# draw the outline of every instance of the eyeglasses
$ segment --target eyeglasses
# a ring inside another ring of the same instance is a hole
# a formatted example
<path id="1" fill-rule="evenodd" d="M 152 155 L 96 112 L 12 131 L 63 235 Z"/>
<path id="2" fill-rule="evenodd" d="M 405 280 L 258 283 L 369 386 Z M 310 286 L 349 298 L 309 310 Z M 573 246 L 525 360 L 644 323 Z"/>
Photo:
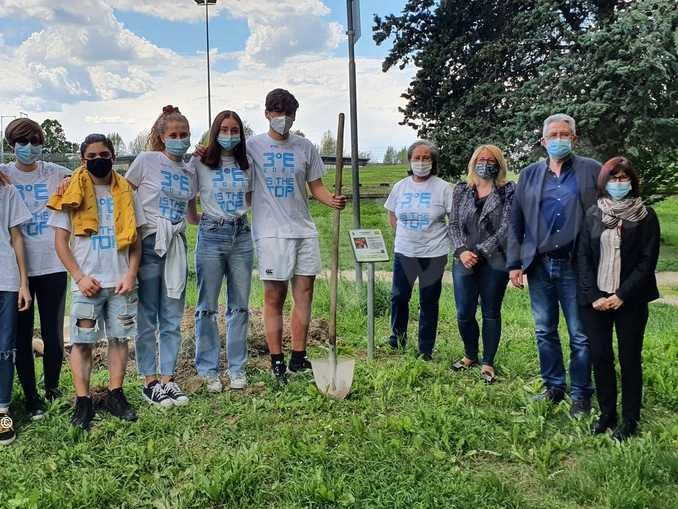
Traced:
<path id="1" fill-rule="evenodd" d="M 626 182 L 631 180 L 630 177 L 629 177 L 625 175 L 620 175 L 618 176 L 610 176 L 609 181 L 612 182 Z"/>
<path id="2" fill-rule="evenodd" d="M 87 160 L 93 160 L 98 158 L 105 159 L 112 159 L 112 153 L 109 151 L 104 151 L 97 153 L 91 152 L 85 153 L 84 158 Z"/>

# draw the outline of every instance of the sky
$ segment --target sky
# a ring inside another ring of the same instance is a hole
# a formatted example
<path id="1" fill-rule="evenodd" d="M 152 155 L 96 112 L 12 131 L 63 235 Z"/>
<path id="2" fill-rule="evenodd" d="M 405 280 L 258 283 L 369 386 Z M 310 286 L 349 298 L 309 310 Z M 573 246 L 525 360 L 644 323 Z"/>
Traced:
<path id="1" fill-rule="evenodd" d="M 79 142 L 90 132 L 118 132 L 127 143 L 140 132 L 148 131 L 166 103 L 178 106 L 190 121 L 194 142 L 208 127 L 205 34 L 205 10 L 192 0 L 0 0 L 0 116 L 25 114 L 39 122 L 49 117 L 61 121 L 69 141 Z M 237 110 L 258 134 L 268 129 L 264 113 L 264 97 L 269 90 L 280 87 L 290 90 L 300 102 L 295 128 L 317 143 L 325 130 L 336 131 L 338 112 L 349 113 L 346 20 L 345 0 L 219 0 L 210 9 L 210 52 L 212 75 L 212 115 L 223 109 Z M 397 109 L 405 103 L 401 97 L 415 73 L 414 68 L 394 69 L 384 74 L 380 68 L 390 45 L 376 46 L 371 37 L 372 16 L 401 12 L 406 0 L 360 0 L 362 36 L 356 46 L 359 148 L 379 160 L 388 146 L 403 147 L 415 140 L 415 132 L 399 124 L 403 115 Z"/>

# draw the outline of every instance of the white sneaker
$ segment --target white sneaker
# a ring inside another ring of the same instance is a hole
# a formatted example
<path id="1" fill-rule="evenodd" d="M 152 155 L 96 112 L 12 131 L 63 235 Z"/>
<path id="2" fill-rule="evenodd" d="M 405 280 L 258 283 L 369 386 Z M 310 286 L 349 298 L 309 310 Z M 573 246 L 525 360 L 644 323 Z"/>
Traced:
<path id="1" fill-rule="evenodd" d="M 247 386 L 247 379 L 245 373 L 232 373 L 229 371 L 227 371 L 230 381 L 229 388 L 232 390 L 244 390 Z"/>
<path id="2" fill-rule="evenodd" d="M 210 393 L 217 393 L 222 392 L 223 386 L 221 381 L 218 376 L 209 376 L 203 378 L 206 385 L 207 391 Z"/>
<path id="3" fill-rule="evenodd" d="M 183 392 L 177 383 L 173 381 L 171 381 L 166 384 L 162 384 L 166 395 L 173 401 L 173 404 L 179 406 L 187 404 L 189 400 L 187 396 Z"/>

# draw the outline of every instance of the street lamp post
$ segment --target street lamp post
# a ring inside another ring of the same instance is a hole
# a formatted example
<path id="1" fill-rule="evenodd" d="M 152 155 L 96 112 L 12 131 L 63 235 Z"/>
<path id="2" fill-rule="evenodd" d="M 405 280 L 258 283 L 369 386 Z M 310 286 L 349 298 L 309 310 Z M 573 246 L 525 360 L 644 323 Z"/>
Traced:
<path id="1" fill-rule="evenodd" d="M 217 0 L 194 0 L 196 4 L 200 6 L 205 5 L 205 16 L 206 38 L 206 50 L 207 72 L 207 88 L 208 110 L 208 122 L 207 127 L 210 128 L 211 124 L 211 85 L 210 62 L 210 54 L 209 31 L 209 5 L 213 5 L 216 4 Z"/>

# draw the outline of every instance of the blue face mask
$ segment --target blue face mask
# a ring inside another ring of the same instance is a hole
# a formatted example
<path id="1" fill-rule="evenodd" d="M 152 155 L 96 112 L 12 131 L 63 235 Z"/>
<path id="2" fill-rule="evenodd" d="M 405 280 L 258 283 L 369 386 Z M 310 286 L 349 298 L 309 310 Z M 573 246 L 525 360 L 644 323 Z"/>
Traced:
<path id="1" fill-rule="evenodd" d="M 632 189 L 632 185 L 630 181 L 625 182 L 608 182 L 606 185 L 606 191 L 614 201 L 619 201 L 623 199 L 630 193 Z"/>
<path id="2" fill-rule="evenodd" d="M 559 139 L 552 139 L 547 142 L 546 149 L 549 156 L 553 159 L 557 160 L 561 160 L 567 157 L 572 151 L 572 144 L 571 140 Z"/>
<path id="3" fill-rule="evenodd" d="M 218 144 L 225 150 L 231 150 L 240 143 L 240 136 L 235 136 L 219 135 L 217 139 Z"/>
<path id="4" fill-rule="evenodd" d="M 29 143 L 23 145 L 16 142 L 14 149 L 15 154 L 18 161 L 23 164 L 30 165 L 34 163 L 38 159 L 42 153 L 43 147 L 42 145 L 33 145 Z"/>
<path id="5" fill-rule="evenodd" d="M 190 136 L 185 138 L 177 139 L 169 138 L 164 140 L 166 151 L 169 154 L 176 157 L 182 157 L 187 152 L 190 147 Z"/>

